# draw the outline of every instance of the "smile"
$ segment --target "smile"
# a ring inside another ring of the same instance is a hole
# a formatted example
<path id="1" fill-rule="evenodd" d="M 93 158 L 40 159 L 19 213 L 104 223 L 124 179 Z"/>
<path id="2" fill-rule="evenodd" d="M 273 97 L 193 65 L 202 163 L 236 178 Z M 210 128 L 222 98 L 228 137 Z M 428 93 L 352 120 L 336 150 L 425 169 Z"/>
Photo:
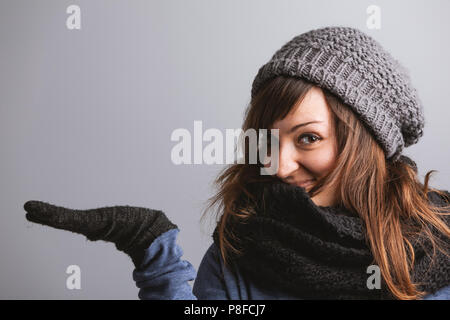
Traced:
<path id="1" fill-rule="evenodd" d="M 296 184 L 297 186 L 305 188 L 306 187 L 314 183 L 314 180 L 307 180 L 307 181 L 300 183 Z"/>

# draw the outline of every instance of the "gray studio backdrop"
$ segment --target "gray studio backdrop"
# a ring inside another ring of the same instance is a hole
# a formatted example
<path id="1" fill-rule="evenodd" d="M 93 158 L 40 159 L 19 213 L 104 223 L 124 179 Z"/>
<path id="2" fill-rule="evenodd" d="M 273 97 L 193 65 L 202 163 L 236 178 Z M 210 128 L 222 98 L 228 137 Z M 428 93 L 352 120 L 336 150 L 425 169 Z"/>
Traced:
<path id="1" fill-rule="evenodd" d="M 110 243 L 86 241 L 83 236 L 30 223 L 25 218 L 23 203 L 32 198 L 75 209 L 84 209 L 116 205 L 141 206 L 163 210 L 181 229 L 177 242 L 184 250 L 183 259 L 190 261 L 197 269 L 206 250 L 212 242 L 213 219 L 199 221 L 205 202 L 214 192 L 212 182 L 223 165 L 174 165 L 170 156 L 174 144 L 169 138 L 176 128 L 186 128 L 192 133 L 195 120 L 202 120 L 203 129 L 216 128 L 224 132 L 226 128 L 240 128 L 245 108 L 250 100 L 251 83 L 259 68 L 283 44 L 294 36 L 314 28 L 330 25 L 342 25 L 360 28 L 380 41 L 408 70 L 424 104 L 426 120 L 425 134 L 418 144 L 404 151 L 418 163 L 421 179 L 428 170 L 438 170 L 431 181 L 434 187 L 450 189 L 449 111 L 450 31 L 450 1 L 364 1 L 208 0 L 120 1 L 42 0 L 38 1 L 0 0 L 0 145 L 1 155 L 0 178 L 0 299 L 137 299 L 138 290 L 132 278 L 133 267 L 130 259 Z M 66 285 L 68 265 L 78 265 L 81 269 L 81 289 L 68 290 Z M 68 30 L 66 7 L 74 4 L 81 9 L 81 29 Z M 366 23 L 368 16 L 366 10 L 371 4 L 381 8 L 381 29 L 369 29 Z"/>

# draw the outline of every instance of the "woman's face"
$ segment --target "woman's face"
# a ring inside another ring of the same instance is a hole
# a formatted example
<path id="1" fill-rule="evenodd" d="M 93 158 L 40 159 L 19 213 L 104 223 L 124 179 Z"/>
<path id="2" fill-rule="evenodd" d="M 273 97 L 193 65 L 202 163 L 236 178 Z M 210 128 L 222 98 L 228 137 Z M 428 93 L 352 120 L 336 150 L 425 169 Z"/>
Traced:
<path id="1" fill-rule="evenodd" d="M 304 187 L 307 191 L 310 190 L 314 181 L 328 173 L 334 165 L 337 154 L 337 144 L 332 121 L 332 115 L 322 90 L 318 87 L 314 87 L 308 91 L 301 103 L 293 108 L 290 112 L 284 119 L 276 121 L 271 128 L 275 129 L 279 129 L 279 160 L 277 176 L 286 183 Z M 316 205 L 325 206 L 335 205 L 334 191 L 328 190 L 325 185 L 324 190 L 315 196 L 311 198 Z"/>

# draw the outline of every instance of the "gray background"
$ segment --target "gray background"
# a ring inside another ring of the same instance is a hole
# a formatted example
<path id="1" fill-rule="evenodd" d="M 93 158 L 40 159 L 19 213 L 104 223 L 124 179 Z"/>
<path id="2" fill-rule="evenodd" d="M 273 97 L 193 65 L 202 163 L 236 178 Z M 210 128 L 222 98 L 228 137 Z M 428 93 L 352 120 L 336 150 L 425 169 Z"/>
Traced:
<path id="1" fill-rule="evenodd" d="M 203 255 L 211 243 L 212 218 L 201 224 L 199 220 L 207 198 L 213 194 L 212 182 L 222 165 L 174 165 L 169 157 L 175 143 L 169 140 L 175 128 L 186 128 L 193 133 L 193 120 L 203 120 L 203 130 L 210 128 L 240 128 L 244 111 L 250 99 L 250 87 L 257 70 L 283 44 L 294 36 L 314 28 L 336 24 L 357 27 L 379 40 L 409 71 L 425 107 L 425 134 L 418 144 L 404 151 L 418 163 L 421 179 L 428 170 L 438 169 L 431 182 L 434 187 L 450 189 L 448 103 L 450 60 L 449 18 L 450 1 L 331 1 L 192 0 L 136 1 L 37 1 L 1 0 L 0 5 L 0 145 L 1 155 L 0 178 L 0 299 L 137 299 L 138 290 L 132 278 L 133 267 L 130 259 L 108 242 L 87 242 L 83 236 L 30 223 L 25 220 L 23 206 L 27 200 L 36 199 L 71 208 L 84 209 L 114 205 L 130 205 L 161 209 L 181 228 L 177 243 L 184 249 L 184 257 L 197 269 Z M 81 6 L 81 30 L 67 30 L 66 25 L 66 9 L 71 3 Z M 81 267 L 81 290 L 66 290 L 66 268 L 73 263 Z M 368 30 L 366 8 L 372 4 L 381 6 L 381 30 Z"/>

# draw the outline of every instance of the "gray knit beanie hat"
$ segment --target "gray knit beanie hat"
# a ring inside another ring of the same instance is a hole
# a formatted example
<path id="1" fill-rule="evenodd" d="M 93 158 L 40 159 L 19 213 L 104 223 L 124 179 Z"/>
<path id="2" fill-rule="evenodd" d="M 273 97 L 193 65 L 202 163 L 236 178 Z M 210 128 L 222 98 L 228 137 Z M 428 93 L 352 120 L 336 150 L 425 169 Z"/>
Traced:
<path id="1" fill-rule="evenodd" d="M 356 113 L 385 151 L 386 159 L 397 161 L 404 158 L 401 154 L 402 149 L 418 142 L 419 138 L 423 135 L 424 117 L 422 105 L 416 91 L 411 84 L 407 70 L 385 50 L 381 46 L 377 41 L 357 29 L 338 26 L 340 27 L 328 27 L 312 30 L 295 37 L 284 45 L 273 56 L 270 61 L 261 67 L 253 82 L 251 96 L 255 97 L 266 81 L 279 75 L 302 78 L 330 91 L 338 97 Z"/>

